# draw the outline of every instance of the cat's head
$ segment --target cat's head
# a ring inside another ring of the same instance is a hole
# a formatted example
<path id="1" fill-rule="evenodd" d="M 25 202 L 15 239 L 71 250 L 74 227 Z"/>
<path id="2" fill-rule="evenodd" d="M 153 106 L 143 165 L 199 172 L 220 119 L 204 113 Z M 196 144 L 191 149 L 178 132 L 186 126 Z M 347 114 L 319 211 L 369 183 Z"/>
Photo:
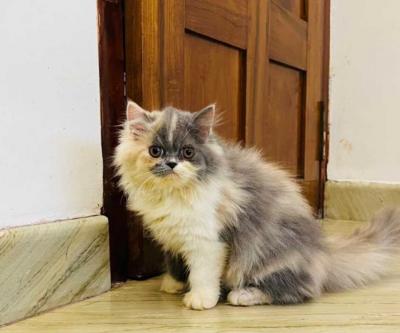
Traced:
<path id="1" fill-rule="evenodd" d="M 117 151 L 116 158 L 116 163 L 119 168 L 119 173 L 124 177 L 126 182 L 134 182 L 136 186 L 151 187 L 155 189 L 165 187 L 173 188 L 195 184 L 204 181 L 211 175 L 216 173 L 220 160 L 220 148 L 216 143 L 212 131 L 215 115 L 215 105 L 210 105 L 199 111 L 193 113 L 179 110 L 172 107 L 168 107 L 161 111 L 148 112 L 132 101 L 127 102 L 127 118 Z"/>

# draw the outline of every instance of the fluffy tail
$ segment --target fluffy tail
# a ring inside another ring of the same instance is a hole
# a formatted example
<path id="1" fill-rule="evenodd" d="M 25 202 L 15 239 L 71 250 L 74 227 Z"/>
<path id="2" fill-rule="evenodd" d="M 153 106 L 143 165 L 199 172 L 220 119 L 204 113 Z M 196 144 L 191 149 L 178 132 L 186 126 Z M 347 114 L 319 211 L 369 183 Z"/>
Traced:
<path id="1" fill-rule="evenodd" d="M 376 215 L 370 223 L 356 231 L 348 237 L 332 238 L 327 238 L 328 246 L 330 251 L 327 270 L 327 280 L 324 286 L 327 291 L 336 291 L 345 289 L 349 289 L 361 286 L 378 279 L 390 269 L 390 263 L 393 258 L 400 249 L 400 209 L 385 209 Z"/>

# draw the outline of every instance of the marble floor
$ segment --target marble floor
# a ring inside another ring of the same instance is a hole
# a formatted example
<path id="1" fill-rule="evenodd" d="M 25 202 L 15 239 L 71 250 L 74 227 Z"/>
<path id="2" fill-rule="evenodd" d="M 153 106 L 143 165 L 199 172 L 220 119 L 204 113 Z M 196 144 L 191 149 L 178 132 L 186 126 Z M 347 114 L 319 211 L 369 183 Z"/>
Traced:
<path id="1" fill-rule="evenodd" d="M 324 295 L 321 299 L 307 304 L 292 306 L 261 306 L 242 308 L 221 304 L 211 310 L 199 312 L 183 308 L 180 296 L 159 293 L 159 278 L 142 281 L 131 281 L 100 296 L 78 303 L 63 307 L 0 329 L 0 333 L 12 332 L 17 333 L 55 332 L 76 333 L 90 332 L 105 333 L 140 332 L 272 332 L 341 332 L 400 332 L 400 265 L 396 264 L 391 275 L 379 282 L 366 288 L 343 293 Z M 327 232 L 333 232 L 339 229 L 342 233 L 353 229 L 356 223 L 341 221 L 325 221 Z"/>

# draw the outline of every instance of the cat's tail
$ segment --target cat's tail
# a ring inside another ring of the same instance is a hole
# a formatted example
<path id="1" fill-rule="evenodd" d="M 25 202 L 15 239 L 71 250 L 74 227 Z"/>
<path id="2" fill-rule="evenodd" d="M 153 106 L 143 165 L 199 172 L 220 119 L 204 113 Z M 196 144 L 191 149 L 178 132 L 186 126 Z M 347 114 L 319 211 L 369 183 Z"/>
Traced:
<path id="1" fill-rule="evenodd" d="M 385 209 L 379 213 L 365 226 L 357 230 L 349 236 L 345 237 L 333 237 L 327 239 L 329 254 L 327 267 L 327 279 L 324 285 L 326 291 L 335 291 L 354 288 L 361 286 L 378 279 L 390 269 L 391 260 L 400 251 L 400 209 Z"/>

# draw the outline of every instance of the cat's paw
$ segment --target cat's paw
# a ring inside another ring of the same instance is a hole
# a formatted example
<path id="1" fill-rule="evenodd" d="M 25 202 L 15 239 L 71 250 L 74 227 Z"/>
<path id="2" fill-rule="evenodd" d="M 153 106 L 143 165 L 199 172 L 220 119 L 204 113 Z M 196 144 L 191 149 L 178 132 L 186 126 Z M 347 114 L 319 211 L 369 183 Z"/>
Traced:
<path id="1" fill-rule="evenodd" d="M 184 292 L 186 286 L 185 283 L 175 280 L 171 275 L 167 274 L 166 273 L 163 277 L 161 284 L 160 291 L 165 292 L 171 294 L 178 294 Z"/>
<path id="2" fill-rule="evenodd" d="M 184 305 L 188 308 L 196 310 L 202 310 L 209 309 L 213 307 L 217 304 L 219 297 L 219 296 L 218 292 L 215 292 L 211 290 L 204 290 L 200 292 L 198 291 L 191 291 L 185 294 L 183 301 Z"/>
<path id="3" fill-rule="evenodd" d="M 270 298 L 260 290 L 256 288 L 245 288 L 241 289 L 237 289 L 230 291 L 227 297 L 228 302 L 233 305 L 242 306 L 248 306 L 260 304 L 270 304 L 271 302 Z"/>

